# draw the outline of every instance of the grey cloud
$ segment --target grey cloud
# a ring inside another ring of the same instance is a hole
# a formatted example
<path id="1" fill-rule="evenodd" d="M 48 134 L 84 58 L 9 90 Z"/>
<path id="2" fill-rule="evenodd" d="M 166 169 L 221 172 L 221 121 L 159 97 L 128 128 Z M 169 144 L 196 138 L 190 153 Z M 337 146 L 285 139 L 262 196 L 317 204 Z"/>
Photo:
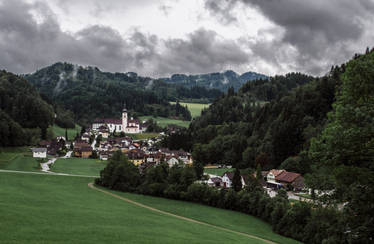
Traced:
<path id="1" fill-rule="evenodd" d="M 370 45 L 367 33 L 373 22 L 374 1 L 368 0 L 333 0 L 329 1 L 321 0 L 306 1 L 294 0 L 228 0 L 235 4 L 242 3 L 250 7 L 255 8 L 285 32 L 281 35 L 277 35 L 272 41 L 263 40 L 248 44 L 255 55 L 264 56 L 266 61 L 278 66 L 284 65 L 287 60 L 290 53 L 294 54 L 293 60 L 289 61 L 288 66 L 301 71 L 305 71 L 314 74 L 320 74 L 327 71 L 328 67 L 334 64 L 339 64 L 352 56 L 356 52 L 364 50 L 367 46 L 358 46 L 363 44 Z M 223 16 L 230 19 L 230 11 L 225 11 Z M 268 58 L 269 54 L 273 55 L 273 58 Z M 211 6 L 210 11 L 215 11 Z M 207 4 L 212 0 L 206 0 Z M 205 5 L 209 8 L 210 5 Z"/>
<path id="2" fill-rule="evenodd" d="M 205 7 L 212 15 L 217 17 L 220 22 L 224 24 L 229 24 L 237 21 L 237 19 L 232 12 L 233 8 L 234 8 L 236 3 L 235 1 L 227 0 L 220 1 L 214 0 L 205 0 Z"/>
<path id="3" fill-rule="evenodd" d="M 8 0 L 3 2 L 0 6 L 0 54 L 0 68 L 19 73 L 27 73 L 59 61 L 65 61 L 79 64 L 96 66 L 107 71 L 134 71 L 143 75 L 162 76 L 178 72 L 199 73 L 210 71 L 219 71 L 231 65 L 241 65 L 248 62 L 248 56 L 246 52 L 242 51 L 238 43 L 234 41 L 221 39 L 215 32 L 201 29 L 192 33 L 185 39 L 160 39 L 156 36 L 143 33 L 135 29 L 125 39 L 118 31 L 106 26 L 89 26 L 76 33 L 68 33 L 62 31 L 55 17 L 47 6 L 39 3 L 37 5 Z M 42 16 L 43 21 L 40 23 L 33 18 L 32 11 L 39 11 L 38 15 Z"/>
<path id="4" fill-rule="evenodd" d="M 218 71 L 229 68 L 233 66 L 242 65 L 249 61 L 249 54 L 244 51 L 236 41 L 220 39 L 218 35 L 213 31 L 203 29 L 199 29 L 189 35 L 187 40 L 177 39 L 172 39 L 165 42 L 166 50 L 159 64 L 160 69 L 167 73 L 183 72 L 186 73 L 200 73 Z"/>

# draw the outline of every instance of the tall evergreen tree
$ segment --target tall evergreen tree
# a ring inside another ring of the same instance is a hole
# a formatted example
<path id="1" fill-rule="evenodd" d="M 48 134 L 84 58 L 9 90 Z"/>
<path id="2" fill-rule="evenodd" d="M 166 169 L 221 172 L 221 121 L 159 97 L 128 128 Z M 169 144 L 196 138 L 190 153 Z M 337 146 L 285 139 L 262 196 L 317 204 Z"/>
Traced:
<path id="1" fill-rule="evenodd" d="M 237 192 L 241 190 L 242 188 L 241 176 L 240 171 L 237 167 L 234 172 L 234 174 L 232 183 L 233 189 Z"/>
<path id="2" fill-rule="evenodd" d="M 360 57 L 349 62 L 346 67 L 346 71 L 342 76 L 342 86 L 336 97 L 336 101 L 333 105 L 334 110 L 329 115 L 329 121 L 321 136 L 317 139 L 312 141 L 311 147 L 309 151 L 309 155 L 312 160 L 317 163 L 319 169 L 318 173 L 325 172 L 326 177 L 317 176 L 318 182 L 314 182 L 314 186 L 320 189 L 329 189 L 334 191 L 333 199 L 347 203 L 344 210 L 347 226 L 347 239 L 356 242 L 363 243 L 367 243 L 370 239 L 374 239 L 374 216 L 373 212 L 374 206 L 374 166 L 373 162 L 374 158 L 374 52 Z M 327 179 L 326 181 L 320 179 Z"/>

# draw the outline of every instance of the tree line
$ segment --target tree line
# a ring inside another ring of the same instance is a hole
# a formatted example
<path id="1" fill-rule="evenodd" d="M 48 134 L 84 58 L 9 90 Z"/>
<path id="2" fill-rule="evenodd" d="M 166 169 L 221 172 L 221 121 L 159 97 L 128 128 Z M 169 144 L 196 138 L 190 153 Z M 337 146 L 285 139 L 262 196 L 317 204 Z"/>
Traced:
<path id="1" fill-rule="evenodd" d="M 140 172 L 138 168 L 128 160 L 126 156 L 119 151 L 117 151 L 110 160 L 106 167 L 100 173 L 100 178 L 94 180 L 96 184 L 115 190 L 155 196 L 178 200 L 189 201 L 220 208 L 233 210 L 258 217 L 270 224 L 274 231 L 282 235 L 296 239 L 305 243 L 345 243 L 346 239 L 348 235 L 343 232 L 345 225 L 343 215 L 338 211 L 331 207 L 323 207 L 322 205 L 300 202 L 292 204 L 288 201 L 286 192 L 281 190 L 275 198 L 270 198 L 263 190 L 259 182 L 254 177 L 250 177 L 248 184 L 245 188 L 237 187 L 230 189 L 210 187 L 204 184 L 196 183 L 197 179 L 201 178 L 200 170 L 193 167 L 181 165 L 176 165 L 170 168 L 164 163 L 151 167 Z"/>
<path id="2" fill-rule="evenodd" d="M 53 108 L 42 99 L 35 88 L 23 78 L 3 70 L 4 71 L 0 71 L 0 146 L 10 146 L 33 145 L 37 143 L 42 138 L 47 138 L 47 128 L 54 123 L 54 113 Z"/>

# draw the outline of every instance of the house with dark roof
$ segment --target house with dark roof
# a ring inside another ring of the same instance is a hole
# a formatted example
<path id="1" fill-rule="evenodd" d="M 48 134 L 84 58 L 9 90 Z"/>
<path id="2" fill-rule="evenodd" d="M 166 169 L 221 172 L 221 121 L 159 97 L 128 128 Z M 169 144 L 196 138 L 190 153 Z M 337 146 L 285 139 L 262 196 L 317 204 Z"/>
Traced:
<path id="1" fill-rule="evenodd" d="M 293 172 L 289 172 L 285 170 L 279 170 L 273 169 L 268 172 L 268 173 L 266 177 L 267 179 L 266 183 L 267 187 L 276 189 L 283 188 L 287 189 L 288 190 L 300 190 L 305 187 L 304 183 L 304 179 L 301 175 L 301 174 Z"/>
<path id="2" fill-rule="evenodd" d="M 223 186 L 222 178 L 220 177 L 211 177 L 207 182 L 208 185 L 210 186 L 219 187 Z"/>

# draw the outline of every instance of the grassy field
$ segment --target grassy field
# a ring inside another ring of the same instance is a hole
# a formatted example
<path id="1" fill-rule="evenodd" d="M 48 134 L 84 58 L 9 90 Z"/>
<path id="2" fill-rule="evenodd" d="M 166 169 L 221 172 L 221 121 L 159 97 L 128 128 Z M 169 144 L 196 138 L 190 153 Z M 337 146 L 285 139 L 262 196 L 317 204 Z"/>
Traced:
<path id="1" fill-rule="evenodd" d="M 222 176 L 225 172 L 230 172 L 235 170 L 234 168 L 228 169 L 230 168 L 204 168 L 204 173 L 218 175 L 218 176 Z"/>
<path id="2" fill-rule="evenodd" d="M 211 227 L 189 222 L 142 208 L 88 188 L 87 183 L 93 180 L 88 178 L 47 175 L 39 175 L 8 173 L 0 173 L 0 209 L 1 243 L 155 243 L 186 243 L 191 244 L 196 243 L 264 243 L 261 241 L 216 229 Z M 202 216 L 196 218 L 208 217 L 213 213 L 215 219 L 219 222 L 224 223 L 228 220 L 226 227 L 244 229 L 248 232 L 252 225 L 259 223 L 254 219 L 244 215 L 240 217 L 229 211 L 222 211 L 223 215 L 220 215 L 221 210 L 211 208 L 213 212 L 209 210 L 194 205 L 195 210 L 190 215 L 194 215 L 203 210 Z M 171 208 L 174 202 L 166 200 L 134 195 L 134 199 L 140 197 L 143 202 L 148 202 L 160 208 L 166 208 L 165 203 Z M 286 238 L 280 237 L 272 233 L 269 226 L 263 223 L 253 230 L 260 231 L 259 236 L 263 233 L 272 239 L 276 239 L 285 243 L 289 242 Z M 183 205 L 178 204 L 176 208 L 183 212 Z M 191 203 L 186 203 L 186 209 L 190 209 Z M 240 227 L 241 223 L 250 226 Z"/>
<path id="3" fill-rule="evenodd" d="M 25 147 L 17 147 L 13 148 L 0 148 L 0 169 L 12 170 L 29 171 L 39 171 L 40 167 L 39 163 L 36 159 L 32 157 L 32 153 L 30 152 L 29 148 Z"/>
<path id="4" fill-rule="evenodd" d="M 179 103 L 183 106 L 187 106 L 191 114 L 192 118 L 194 118 L 200 116 L 201 112 L 204 108 L 208 108 L 210 104 L 206 104 L 192 103 L 187 103 L 181 102 Z M 170 102 L 171 104 L 175 104 L 175 102 Z"/>
<path id="5" fill-rule="evenodd" d="M 160 135 L 159 133 L 141 133 L 137 134 L 127 134 L 127 136 L 130 136 L 133 140 L 137 140 L 148 139 L 156 137 Z"/>
<path id="6" fill-rule="evenodd" d="M 117 194 L 152 207 L 175 214 L 205 222 L 211 224 L 249 234 L 253 235 L 279 243 L 298 243 L 297 241 L 284 237 L 272 232 L 271 226 L 259 219 L 248 215 L 233 211 L 206 206 L 189 202 L 172 200 L 168 199 L 121 192 L 111 191 Z"/>
<path id="7" fill-rule="evenodd" d="M 87 184 L 94 178 L 8 173 L 0 172 L 0 225 L 2 232 L 0 243 L 156 243 L 263 243 L 262 241 L 219 230 L 211 227 L 189 222 L 136 206 L 88 188 Z M 218 226 L 253 235 L 280 243 L 297 243 L 296 241 L 277 235 L 271 231 L 271 226 L 260 220 L 251 216 L 232 211 L 215 208 L 193 203 L 127 193 L 114 192 L 119 195 L 158 209 Z M 51 171 L 75 174 L 96 175 L 106 164 L 98 160 L 74 158 L 57 160 Z M 24 156 L 22 152 L 4 152 L 0 154 L 0 166 L 8 165 L 13 170 L 36 171 L 34 159 L 28 156 Z M 13 158 L 12 153 L 18 156 Z"/>
<path id="8" fill-rule="evenodd" d="M 184 127 L 188 127 L 190 123 L 190 121 L 187 121 L 177 120 L 161 117 L 146 116 L 142 116 L 141 115 L 140 120 L 143 120 L 151 118 L 155 121 L 157 121 L 158 125 L 164 128 L 165 127 L 169 124 L 172 124 Z"/>
<path id="9" fill-rule="evenodd" d="M 98 176 L 99 176 L 99 172 L 105 167 L 107 162 L 106 161 L 102 161 L 98 159 L 94 159 L 72 158 L 68 158 L 66 159 L 58 159 L 52 166 L 51 171 L 59 173 L 75 174 L 79 175 Z"/>
<path id="10" fill-rule="evenodd" d="M 69 140 L 73 140 L 78 132 L 79 134 L 81 130 L 81 128 L 80 126 L 76 124 L 76 127 L 73 129 L 69 129 L 67 130 L 68 134 L 68 138 Z M 52 128 L 55 136 L 61 136 L 65 137 L 65 129 L 60 127 L 54 124 Z"/>

